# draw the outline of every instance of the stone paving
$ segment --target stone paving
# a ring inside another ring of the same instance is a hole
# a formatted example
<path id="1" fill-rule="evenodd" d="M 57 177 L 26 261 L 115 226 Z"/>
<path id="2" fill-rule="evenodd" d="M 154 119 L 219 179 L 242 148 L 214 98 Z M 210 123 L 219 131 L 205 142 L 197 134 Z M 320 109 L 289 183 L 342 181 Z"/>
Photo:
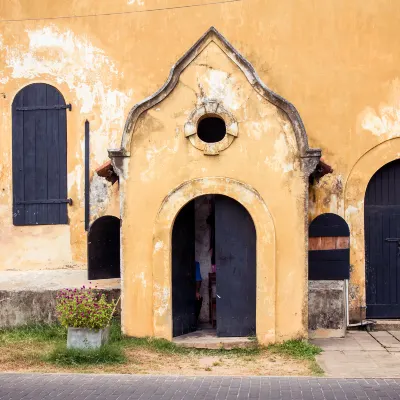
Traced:
<path id="1" fill-rule="evenodd" d="M 216 330 L 214 329 L 203 329 L 173 338 L 173 342 L 179 345 L 184 347 L 197 348 L 219 349 L 222 347 L 226 349 L 250 347 L 254 345 L 254 341 L 247 337 L 217 337 Z"/>
<path id="2" fill-rule="evenodd" d="M 317 356 L 318 363 L 325 372 L 326 376 L 339 377 L 371 378 L 385 377 L 400 378 L 400 332 L 382 331 L 373 332 L 357 331 L 349 331 L 345 338 L 325 339 L 316 339 L 311 342 L 318 345 L 325 351 L 321 355 Z"/>
<path id="3" fill-rule="evenodd" d="M 0 374 L 0 400 L 46 400 L 50 399 L 101 400 L 232 400 L 250 399 L 255 400 L 315 400 L 356 399 L 361 400 L 400 399 L 400 380 L 390 379 L 339 379 L 317 378 L 253 377 L 187 377 L 163 376 L 108 375 L 58 374 Z"/>

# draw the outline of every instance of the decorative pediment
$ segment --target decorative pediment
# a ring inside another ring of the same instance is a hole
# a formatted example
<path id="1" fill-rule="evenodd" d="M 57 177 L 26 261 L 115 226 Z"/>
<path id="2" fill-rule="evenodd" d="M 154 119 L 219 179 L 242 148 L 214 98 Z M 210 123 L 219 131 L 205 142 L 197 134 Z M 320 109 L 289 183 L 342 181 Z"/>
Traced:
<path id="1" fill-rule="evenodd" d="M 322 153 L 319 149 L 310 149 L 306 132 L 299 114 L 292 104 L 268 88 L 261 80 L 250 63 L 232 47 L 233 46 L 212 26 L 181 58 L 172 68 L 168 78 L 164 85 L 154 94 L 133 107 L 128 116 L 122 137 L 121 148 L 109 150 L 109 156 L 114 160 L 114 164 L 122 164 L 114 159 L 118 157 L 129 157 L 132 138 L 139 115 L 163 101 L 175 88 L 183 71 L 212 41 L 238 66 L 257 93 L 285 113 L 290 121 L 296 137 L 297 146 L 304 172 L 309 175 L 315 168 Z M 193 115 L 185 126 L 185 134 L 194 146 L 209 154 L 216 154 L 230 145 L 237 134 L 237 125 L 227 122 L 223 116 L 227 129 L 227 136 L 218 143 L 206 144 L 200 140 L 196 134 L 195 120 L 200 121 L 202 106 L 193 111 Z M 211 102 L 208 106 L 212 106 Z"/>

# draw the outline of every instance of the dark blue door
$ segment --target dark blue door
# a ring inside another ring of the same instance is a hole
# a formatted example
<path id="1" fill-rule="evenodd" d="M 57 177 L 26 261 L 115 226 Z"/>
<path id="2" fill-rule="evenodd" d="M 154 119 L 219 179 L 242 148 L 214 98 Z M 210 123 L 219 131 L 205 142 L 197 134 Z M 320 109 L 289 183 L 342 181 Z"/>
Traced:
<path id="1" fill-rule="evenodd" d="M 400 159 L 383 166 L 372 178 L 368 185 L 365 198 L 365 239 L 366 261 L 366 302 L 367 308 L 366 312 L 368 318 L 400 318 L 400 312 Z"/>
<path id="2" fill-rule="evenodd" d="M 23 88 L 15 97 L 12 107 L 12 153 L 13 175 L 13 225 L 68 224 L 67 210 L 67 160 L 67 140 L 66 105 L 63 97 L 57 89 L 47 84 L 36 83 Z"/>
<path id="3" fill-rule="evenodd" d="M 173 336 L 179 336 L 196 330 L 196 293 L 195 270 L 195 204 L 192 200 L 180 211 L 174 223 L 172 235 L 172 295 L 173 329 Z"/>
<path id="4" fill-rule="evenodd" d="M 95 220 L 90 227 L 88 234 L 88 279 L 91 280 L 103 279 L 120 278 L 120 219 L 114 216 L 104 216 Z"/>
<path id="5" fill-rule="evenodd" d="M 246 209 L 236 201 L 228 197 L 217 195 L 215 199 L 215 223 L 216 263 L 216 289 L 217 335 L 223 337 L 234 337 L 253 336 L 256 332 L 256 233 L 253 221 Z"/>

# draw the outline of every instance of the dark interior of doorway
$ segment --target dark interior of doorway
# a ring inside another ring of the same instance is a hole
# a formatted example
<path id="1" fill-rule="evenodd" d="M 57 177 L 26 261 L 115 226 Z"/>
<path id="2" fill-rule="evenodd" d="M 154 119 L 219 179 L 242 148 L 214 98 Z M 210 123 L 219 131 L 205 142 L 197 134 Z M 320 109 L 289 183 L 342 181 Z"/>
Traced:
<path id="1" fill-rule="evenodd" d="M 174 337 L 200 330 L 214 330 L 216 335 L 222 337 L 245 337 L 255 335 L 256 306 L 256 236 L 254 224 L 247 210 L 236 201 L 225 195 L 200 196 L 184 206 L 176 217 L 172 234 L 172 287 L 173 333 Z M 203 236 L 208 235 L 205 241 Z"/>

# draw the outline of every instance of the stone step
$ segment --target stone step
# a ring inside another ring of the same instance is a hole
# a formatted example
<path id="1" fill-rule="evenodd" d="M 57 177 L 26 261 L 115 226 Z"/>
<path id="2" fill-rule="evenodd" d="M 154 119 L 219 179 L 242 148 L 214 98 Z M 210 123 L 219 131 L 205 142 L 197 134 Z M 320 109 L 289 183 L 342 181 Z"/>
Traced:
<path id="1" fill-rule="evenodd" d="M 379 320 L 374 320 L 375 324 L 373 326 L 373 331 L 400 331 L 400 319 L 386 320 L 381 319 Z"/>
<path id="2" fill-rule="evenodd" d="M 207 329 L 183 335 L 173 338 L 173 342 L 178 345 L 184 347 L 194 348 L 201 349 L 220 349 L 222 348 L 228 350 L 236 348 L 243 348 L 254 347 L 256 343 L 255 341 L 247 337 L 217 337 L 215 330 Z"/>

